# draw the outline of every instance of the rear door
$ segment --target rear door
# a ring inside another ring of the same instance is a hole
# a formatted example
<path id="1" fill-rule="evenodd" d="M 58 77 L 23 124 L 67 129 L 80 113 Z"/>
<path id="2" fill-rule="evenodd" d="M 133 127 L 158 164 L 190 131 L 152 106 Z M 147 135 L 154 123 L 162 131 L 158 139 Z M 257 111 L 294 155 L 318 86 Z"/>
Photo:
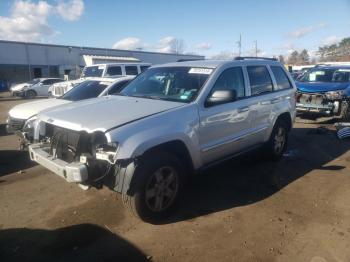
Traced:
<path id="1" fill-rule="evenodd" d="M 201 157 L 204 165 L 211 162 L 230 155 L 247 147 L 247 142 L 246 137 L 249 132 L 251 115 L 249 106 L 247 106 L 246 95 L 246 88 L 243 70 L 241 66 L 237 66 L 226 69 L 222 72 L 217 79 L 209 95 L 218 90 L 223 90 L 232 89 L 236 91 L 237 95 L 237 99 L 236 101 L 209 107 L 205 107 L 199 111 L 200 118 L 199 137 L 201 149 Z"/>
<path id="2" fill-rule="evenodd" d="M 249 80 L 251 97 L 249 99 L 251 103 L 252 124 L 251 129 L 250 139 L 253 144 L 258 144 L 264 142 L 266 136 L 269 131 L 269 127 L 271 126 L 272 118 L 272 103 L 275 103 L 275 95 L 273 91 L 273 81 L 269 69 L 266 65 L 250 65 L 246 67 Z"/>

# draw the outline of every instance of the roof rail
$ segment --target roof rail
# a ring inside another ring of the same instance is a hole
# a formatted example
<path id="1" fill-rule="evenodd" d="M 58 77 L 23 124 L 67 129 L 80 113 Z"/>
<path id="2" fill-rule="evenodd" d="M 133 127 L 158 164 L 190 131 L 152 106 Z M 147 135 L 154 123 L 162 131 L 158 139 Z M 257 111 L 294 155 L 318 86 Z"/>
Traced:
<path id="1" fill-rule="evenodd" d="M 263 60 L 278 61 L 277 58 L 260 57 L 256 57 L 246 56 L 242 57 L 238 56 L 239 57 L 235 57 L 234 60 L 250 60 L 248 59 L 253 60 L 251 59 Z"/>
<path id="2" fill-rule="evenodd" d="M 204 59 L 197 59 L 193 58 L 195 59 L 179 59 L 175 62 L 186 62 L 195 61 L 206 60 Z"/>

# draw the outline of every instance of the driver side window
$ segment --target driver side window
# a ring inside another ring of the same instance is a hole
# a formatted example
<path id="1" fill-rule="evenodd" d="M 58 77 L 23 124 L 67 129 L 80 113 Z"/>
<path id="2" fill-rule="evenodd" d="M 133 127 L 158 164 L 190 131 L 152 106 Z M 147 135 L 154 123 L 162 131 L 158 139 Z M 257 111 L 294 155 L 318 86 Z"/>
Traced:
<path id="1" fill-rule="evenodd" d="M 241 67 L 233 67 L 223 71 L 215 83 L 212 89 L 211 93 L 213 93 L 218 90 L 232 90 L 236 91 L 237 99 L 243 98 L 245 95 L 245 88 L 243 72 Z"/>

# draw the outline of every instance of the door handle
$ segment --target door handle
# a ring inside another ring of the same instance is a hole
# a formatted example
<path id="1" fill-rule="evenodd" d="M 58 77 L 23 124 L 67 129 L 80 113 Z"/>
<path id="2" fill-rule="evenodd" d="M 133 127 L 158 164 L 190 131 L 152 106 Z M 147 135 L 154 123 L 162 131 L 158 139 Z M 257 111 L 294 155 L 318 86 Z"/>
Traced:
<path id="1" fill-rule="evenodd" d="M 263 101 L 259 103 L 262 105 L 267 105 L 271 104 L 271 101 Z"/>
<path id="2" fill-rule="evenodd" d="M 242 108 L 238 108 L 237 112 L 238 110 L 238 113 L 246 112 L 249 111 L 250 108 L 248 107 L 240 107 Z"/>

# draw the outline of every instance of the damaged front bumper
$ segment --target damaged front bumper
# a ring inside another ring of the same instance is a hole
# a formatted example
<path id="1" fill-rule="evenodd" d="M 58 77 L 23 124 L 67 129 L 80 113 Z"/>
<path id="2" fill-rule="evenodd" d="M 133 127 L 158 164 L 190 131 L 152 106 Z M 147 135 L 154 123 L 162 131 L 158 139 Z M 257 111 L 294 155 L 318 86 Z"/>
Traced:
<path id="1" fill-rule="evenodd" d="M 136 159 L 128 159 L 118 160 L 112 167 L 107 175 L 97 183 L 95 179 L 96 175 L 93 170 L 87 163 L 75 162 L 69 163 L 51 155 L 50 152 L 50 146 L 42 143 L 35 144 L 31 144 L 28 148 L 31 160 L 32 160 L 43 166 L 62 178 L 67 182 L 72 183 L 76 183 L 100 188 L 101 184 L 114 191 L 125 194 L 129 194 L 131 193 L 133 178 L 136 166 Z"/>
<path id="2" fill-rule="evenodd" d="M 68 182 L 73 183 L 82 183 L 88 180 L 88 170 L 86 165 L 79 162 L 69 163 L 54 157 L 50 155 L 50 149 L 47 145 L 46 147 L 41 144 L 33 144 L 28 146 L 29 152 L 31 160 L 32 160 L 43 166 L 64 179 Z"/>
<path id="3" fill-rule="evenodd" d="M 314 113 L 328 116 L 340 114 L 341 105 L 342 101 L 340 100 L 332 100 L 327 98 L 325 94 L 317 93 L 304 93 L 298 92 L 297 97 L 296 110 L 301 113 Z"/>

